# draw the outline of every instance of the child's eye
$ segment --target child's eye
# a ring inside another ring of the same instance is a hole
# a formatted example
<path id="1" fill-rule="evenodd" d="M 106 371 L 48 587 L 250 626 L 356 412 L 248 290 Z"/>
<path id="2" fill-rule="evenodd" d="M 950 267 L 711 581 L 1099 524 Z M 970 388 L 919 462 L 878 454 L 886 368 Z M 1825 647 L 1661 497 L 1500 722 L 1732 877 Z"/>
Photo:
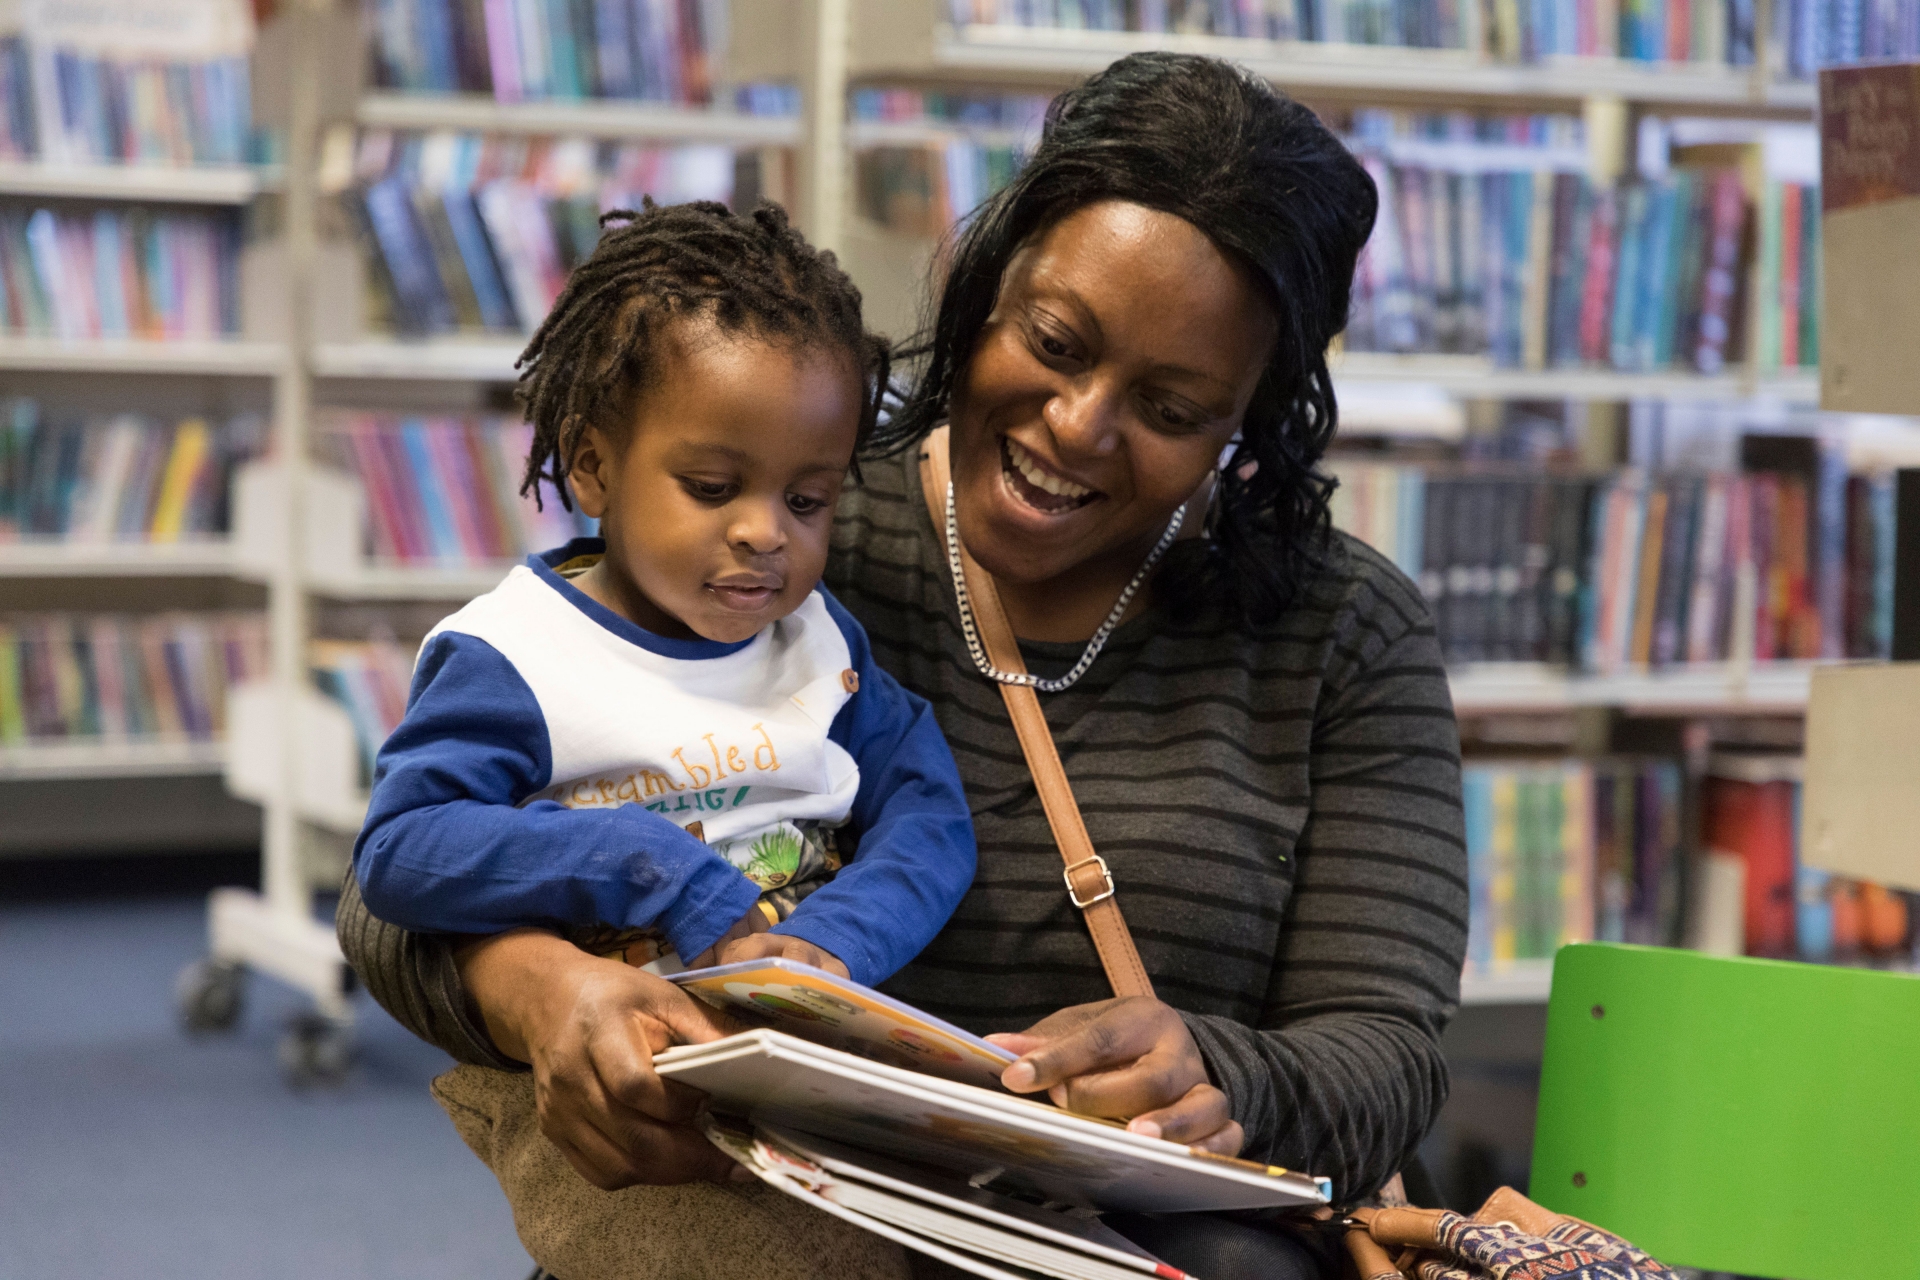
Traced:
<path id="1" fill-rule="evenodd" d="M 686 477 L 682 482 L 690 494 L 696 498 L 705 501 L 722 501 L 732 495 L 733 487 L 730 483 Z"/>
<path id="2" fill-rule="evenodd" d="M 789 494 L 787 500 L 789 507 L 796 515 L 807 516 L 818 512 L 828 506 L 825 501 L 800 494 Z"/>

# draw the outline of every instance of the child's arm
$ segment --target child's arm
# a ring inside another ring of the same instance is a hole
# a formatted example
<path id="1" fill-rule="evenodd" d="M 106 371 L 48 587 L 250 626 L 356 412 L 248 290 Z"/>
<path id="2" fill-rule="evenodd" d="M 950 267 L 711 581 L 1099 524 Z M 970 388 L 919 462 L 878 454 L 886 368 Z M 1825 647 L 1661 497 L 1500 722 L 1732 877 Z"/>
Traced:
<path id="1" fill-rule="evenodd" d="M 379 755 L 367 821 L 355 846 L 354 863 L 366 906 L 379 919 L 421 932 L 494 933 L 521 925 L 596 924 L 661 927 L 681 955 L 699 955 L 755 904 L 759 888 L 692 835 L 642 806 L 574 810 L 548 800 L 514 807 L 552 782 L 548 730 L 534 695 L 512 665 L 490 645 L 470 635 L 445 631 L 429 640 L 416 669 L 407 715 Z"/>
<path id="2" fill-rule="evenodd" d="M 859 687 L 831 726 L 830 737 L 854 757 L 862 776 L 850 817 L 858 841 L 856 855 L 829 883 L 806 898 L 772 933 L 800 937 L 844 961 L 853 979 L 871 986 L 885 979 L 920 952 L 946 922 L 973 881 L 976 850 L 970 814 L 953 757 L 926 701 L 906 691 L 874 662 L 864 631 L 830 595 L 827 607 L 848 640 Z"/>

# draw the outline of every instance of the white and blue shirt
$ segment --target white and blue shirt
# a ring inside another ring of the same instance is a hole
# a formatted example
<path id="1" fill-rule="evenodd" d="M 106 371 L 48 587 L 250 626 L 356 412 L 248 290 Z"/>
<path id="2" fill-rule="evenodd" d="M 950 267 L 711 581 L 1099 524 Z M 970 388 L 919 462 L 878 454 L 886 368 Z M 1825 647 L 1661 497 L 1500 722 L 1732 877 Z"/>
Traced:
<path id="1" fill-rule="evenodd" d="M 355 871 L 370 911 L 391 923 L 418 931 L 484 934 L 521 926 L 657 928 L 683 957 L 696 956 L 753 906 L 762 889 L 740 869 L 754 839 L 801 825 L 836 825 L 845 866 L 774 929 L 808 940 L 844 960 L 856 981 L 880 982 L 919 952 L 945 922 L 971 882 L 976 857 L 972 826 L 956 767 L 928 706 L 875 664 L 860 626 L 821 588 L 792 614 L 740 644 L 662 638 L 611 612 L 562 578 L 555 567 L 604 550 L 598 539 L 580 539 L 514 569 L 500 586 L 444 620 L 427 638 L 417 664 L 406 717 L 379 753 L 368 819 L 355 848 Z M 700 821 L 705 842 L 684 828 Z"/>

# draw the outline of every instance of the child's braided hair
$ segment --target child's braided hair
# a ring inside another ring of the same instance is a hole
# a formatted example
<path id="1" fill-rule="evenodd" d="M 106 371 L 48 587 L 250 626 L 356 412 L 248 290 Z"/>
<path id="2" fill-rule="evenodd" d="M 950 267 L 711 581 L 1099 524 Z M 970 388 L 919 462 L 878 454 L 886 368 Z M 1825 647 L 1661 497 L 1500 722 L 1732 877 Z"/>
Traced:
<path id="1" fill-rule="evenodd" d="M 636 395 L 658 371 L 656 345 L 666 325 L 694 317 L 730 333 L 747 333 L 770 341 L 845 351 L 863 381 L 864 396 L 857 440 L 863 443 L 872 431 L 890 370 L 888 340 L 866 331 L 860 293 L 829 251 L 816 250 L 791 226 L 783 208 L 764 202 L 749 214 L 736 214 L 716 201 L 657 207 L 649 197 L 640 211 L 616 210 L 601 216 L 605 233 L 590 256 L 571 273 L 558 299 L 515 364 L 521 371 L 516 396 L 535 433 L 520 491 L 537 495 L 541 479 L 552 482 L 564 506 L 572 507 L 566 480 L 582 431 L 591 423 L 613 431 L 624 425 Z"/>

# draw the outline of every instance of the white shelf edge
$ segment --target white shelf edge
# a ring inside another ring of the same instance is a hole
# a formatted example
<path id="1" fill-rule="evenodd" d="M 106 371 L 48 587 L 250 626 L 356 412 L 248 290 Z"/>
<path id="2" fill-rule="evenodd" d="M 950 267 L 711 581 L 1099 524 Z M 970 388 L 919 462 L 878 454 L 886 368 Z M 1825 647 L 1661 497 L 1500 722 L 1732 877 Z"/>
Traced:
<path id="1" fill-rule="evenodd" d="M 486 567 L 463 568 L 369 565 L 349 575 L 312 575 L 304 584 L 312 593 L 340 600 L 386 601 L 390 600 L 467 601 L 495 588 L 519 560 Z"/>
<path id="2" fill-rule="evenodd" d="M 43 780 L 217 774 L 223 772 L 226 755 L 224 743 L 217 740 L 171 741 L 112 741 L 75 739 L 0 745 L 0 779 L 38 779 Z"/>
<path id="3" fill-rule="evenodd" d="M 419 94 L 382 92 L 361 97 L 355 117 L 364 126 L 400 129 L 639 139 L 765 146 L 796 146 L 802 133 L 799 119 L 793 117 L 765 116 L 619 100 L 592 100 L 501 103 L 488 96 L 473 94 Z"/>
<path id="4" fill-rule="evenodd" d="M 939 145 L 955 141 L 964 141 L 991 147 L 1030 147 L 1037 144 L 1040 131 L 970 125 L 961 122 L 852 119 L 847 123 L 846 138 L 848 148 L 859 149 L 887 146 L 909 147 Z"/>
<path id="5" fill-rule="evenodd" d="M 1500 368 L 1481 356 L 1347 352 L 1329 362 L 1336 384 L 1424 384 L 1461 397 L 1592 400 L 1669 399 L 1727 401 L 1772 397 L 1795 403 L 1817 404 L 1819 392 L 1818 372 L 1755 375 L 1742 368 L 1711 375 L 1680 370 L 1644 372 L 1573 368 L 1524 369 Z"/>
<path id="6" fill-rule="evenodd" d="M 280 343 L 239 340 L 88 340 L 66 341 L 55 338 L 0 336 L 0 369 L 51 372 L 86 372 L 271 377 L 283 372 L 288 362 L 288 349 Z"/>
<path id="7" fill-rule="evenodd" d="M 1568 710 L 1582 706 L 1745 713 L 1795 713 L 1805 710 L 1814 662 L 1757 663 L 1743 670 L 1735 663 L 1605 675 L 1570 674 L 1539 663 L 1488 663 L 1449 670 L 1449 682 L 1457 714 Z"/>
<path id="8" fill-rule="evenodd" d="M 109 578 L 227 576 L 236 568 L 231 542 L 223 538 L 170 542 L 117 542 L 95 543 L 43 540 L 0 543 L 0 578 L 63 577 Z"/>
<path id="9" fill-rule="evenodd" d="M 412 341 L 377 338 L 352 342 L 318 344 L 312 349 L 311 368 L 316 377 L 346 379 L 392 379 L 418 381 L 480 381 L 511 382 L 518 378 L 513 364 L 524 348 L 524 340 L 447 339 Z"/>
<path id="10" fill-rule="evenodd" d="M 90 164 L 58 165 L 29 162 L 0 162 L 0 194 L 27 196 L 226 205 L 241 205 L 250 201 L 264 186 L 262 174 L 253 167 L 234 165 L 196 167 L 128 164 Z"/>
<path id="11" fill-rule="evenodd" d="M 1509 968 L 1488 972 L 1477 971 L 1470 966 L 1462 975 L 1460 1005 L 1465 1006 L 1481 1006 L 1507 1004 L 1545 1004 L 1550 994 L 1553 964 L 1551 960 L 1518 961 Z"/>
<path id="12" fill-rule="evenodd" d="M 936 29 L 932 57 L 936 66 L 992 79 L 996 72 L 1079 78 L 1128 53 L 1158 49 L 1208 54 L 1236 61 L 1284 88 L 1571 100 L 1597 95 L 1617 96 L 1631 101 L 1683 105 L 1720 105 L 1811 113 L 1817 101 L 1813 84 L 1760 82 L 1749 69 L 1672 64 L 1637 64 L 1616 59 L 1556 57 L 1532 65 L 1494 62 L 1463 50 L 1427 49 L 1134 32 L 1087 31 L 978 24 Z M 858 69 L 864 79 L 885 75 L 884 65 Z"/>

